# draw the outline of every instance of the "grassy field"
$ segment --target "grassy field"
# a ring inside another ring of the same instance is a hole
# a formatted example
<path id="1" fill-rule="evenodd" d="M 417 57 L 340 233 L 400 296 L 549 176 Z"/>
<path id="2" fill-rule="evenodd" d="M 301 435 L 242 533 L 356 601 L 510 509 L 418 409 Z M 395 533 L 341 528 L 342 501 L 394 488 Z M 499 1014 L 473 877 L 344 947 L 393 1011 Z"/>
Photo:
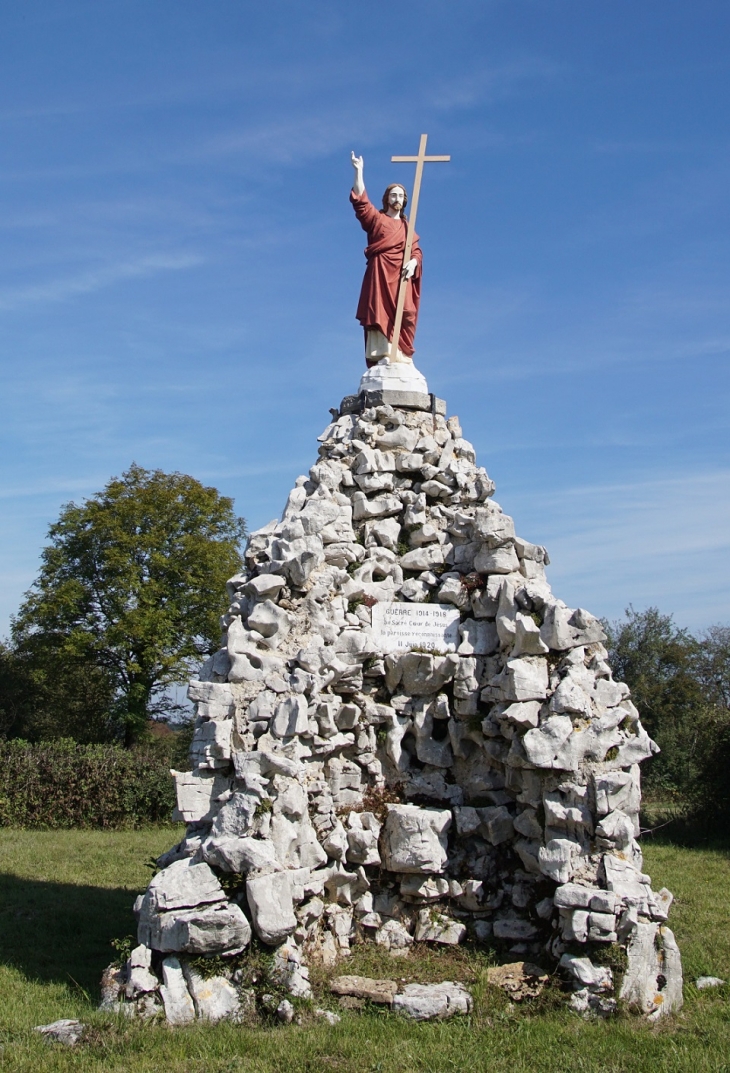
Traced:
<path id="1" fill-rule="evenodd" d="M 691 981 L 706 973 L 730 979 L 730 862 L 727 852 L 651 844 L 645 847 L 646 865 L 656 887 L 667 885 L 677 896 L 671 919 L 683 953 L 686 985 L 684 1011 L 669 1023 L 651 1027 L 625 1016 L 606 1023 L 588 1023 L 547 1003 L 532 1012 L 510 1008 L 500 993 L 484 984 L 484 959 L 459 953 L 431 954 L 424 969 L 401 961 L 388 969 L 398 977 L 461 978 L 470 982 L 476 998 L 474 1015 L 439 1024 L 413 1025 L 381 1011 L 343 1012 L 340 1025 L 307 1020 L 301 1027 L 194 1026 L 172 1030 L 163 1024 L 139 1025 L 97 1013 L 99 976 L 114 954 L 109 942 L 134 931 L 131 903 L 150 877 L 144 862 L 173 843 L 176 831 L 170 827 L 127 832 L 0 830 L 0 1070 L 151 1071 L 170 1073 L 263 1073 L 331 1070 L 346 1073 L 440 1073 L 453 1070 L 564 1073 L 575 1071 L 730 1071 L 730 986 L 698 993 Z M 31 1028 L 64 1017 L 78 1017 L 90 1026 L 87 1040 L 74 1050 L 46 1043 Z M 379 967 L 365 951 L 350 960 L 346 971 Z"/>

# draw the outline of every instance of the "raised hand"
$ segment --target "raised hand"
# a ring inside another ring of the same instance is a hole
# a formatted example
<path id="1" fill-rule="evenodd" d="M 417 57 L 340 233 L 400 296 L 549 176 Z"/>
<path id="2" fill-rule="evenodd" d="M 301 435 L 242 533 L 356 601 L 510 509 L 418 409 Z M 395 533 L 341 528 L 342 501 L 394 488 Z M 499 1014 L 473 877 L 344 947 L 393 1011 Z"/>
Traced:
<path id="1" fill-rule="evenodd" d="M 363 168 L 364 162 L 362 156 L 358 157 L 352 150 L 351 155 L 351 160 L 354 170 L 354 177 L 352 189 L 356 196 L 361 196 L 364 192 Z"/>

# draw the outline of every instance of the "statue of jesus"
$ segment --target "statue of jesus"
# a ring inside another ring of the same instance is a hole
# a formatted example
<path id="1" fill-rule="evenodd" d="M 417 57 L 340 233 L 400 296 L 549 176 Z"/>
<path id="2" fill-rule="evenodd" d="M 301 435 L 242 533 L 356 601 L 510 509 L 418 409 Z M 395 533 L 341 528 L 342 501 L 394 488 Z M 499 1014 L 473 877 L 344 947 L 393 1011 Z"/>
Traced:
<path id="1" fill-rule="evenodd" d="M 351 159 L 355 174 L 350 196 L 357 218 L 369 237 L 365 253 L 367 264 L 356 315 L 365 332 L 366 364 L 370 367 L 384 360 L 413 364 L 414 340 L 420 297 L 422 257 L 418 236 L 414 235 L 411 258 L 404 267 L 403 261 L 407 232 L 407 220 L 403 213 L 408 201 L 406 189 L 401 184 L 391 184 L 386 188 L 382 201 L 382 209 L 378 210 L 369 200 L 363 181 L 363 159 L 352 152 Z M 408 281 L 398 349 L 395 358 L 390 357 L 400 277 Z"/>

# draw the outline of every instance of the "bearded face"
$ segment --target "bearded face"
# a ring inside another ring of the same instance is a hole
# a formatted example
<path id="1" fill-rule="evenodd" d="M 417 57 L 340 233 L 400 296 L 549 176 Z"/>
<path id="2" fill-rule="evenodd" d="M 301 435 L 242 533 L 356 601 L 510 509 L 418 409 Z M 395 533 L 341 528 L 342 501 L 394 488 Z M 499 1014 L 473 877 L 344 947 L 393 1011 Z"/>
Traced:
<path id="1" fill-rule="evenodd" d="M 388 208 L 395 214 L 400 214 L 404 208 L 405 200 L 405 195 L 404 190 L 400 187 L 396 186 L 391 189 L 388 196 Z"/>
<path id="2" fill-rule="evenodd" d="M 407 206 L 408 200 L 405 188 L 398 184 L 394 184 L 387 188 L 384 194 L 382 203 L 384 211 L 388 213 L 391 217 L 400 217 Z"/>

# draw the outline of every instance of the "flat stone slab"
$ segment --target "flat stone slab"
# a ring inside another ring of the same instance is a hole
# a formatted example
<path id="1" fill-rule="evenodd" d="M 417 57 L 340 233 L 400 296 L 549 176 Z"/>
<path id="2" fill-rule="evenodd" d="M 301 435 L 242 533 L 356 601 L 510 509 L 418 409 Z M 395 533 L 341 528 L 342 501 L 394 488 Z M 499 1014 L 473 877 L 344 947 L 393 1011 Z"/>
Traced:
<path id="1" fill-rule="evenodd" d="M 75 1046 L 82 1037 L 85 1027 L 83 1023 L 74 1019 L 62 1019 L 52 1023 L 35 1027 L 34 1031 L 39 1032 L 48 1041 L 61 1043 L 70 1046 Z"/>
<path id="2" fill-rule="evenodd" d="M 356 413 L 367 407 L 382 405 L 386 405 L 435 413 L 442 416 L 446 415 L 446 401 L 431 394 L 383 389 L 375 391 L 367 391 L 357 395 L 346 396 L 341 402 L 339 410 L 340 415 Z"/>
<path id="3" fill-rule="evenodd" d="M 447 981 L 437 984 L 409 984 L 405 986 L 402 993 L 394 997 L 393 1010 L 417 1021 L 448 1018 L 457 1014 L 468 1014 L 472 1008 L 471 996 L 463 985 Z"/>
<path id="4" fill-rule="evenodd" d="M 344 975 L 335 978 L 331 981 L 330 989 L 334 994 L 368 1000 L 372 1002 L 387 1005 L 391 1005 L 398 990 L 398 983 L 392 980 L 382 979 L 374 979 L 365 977 Z"/>

